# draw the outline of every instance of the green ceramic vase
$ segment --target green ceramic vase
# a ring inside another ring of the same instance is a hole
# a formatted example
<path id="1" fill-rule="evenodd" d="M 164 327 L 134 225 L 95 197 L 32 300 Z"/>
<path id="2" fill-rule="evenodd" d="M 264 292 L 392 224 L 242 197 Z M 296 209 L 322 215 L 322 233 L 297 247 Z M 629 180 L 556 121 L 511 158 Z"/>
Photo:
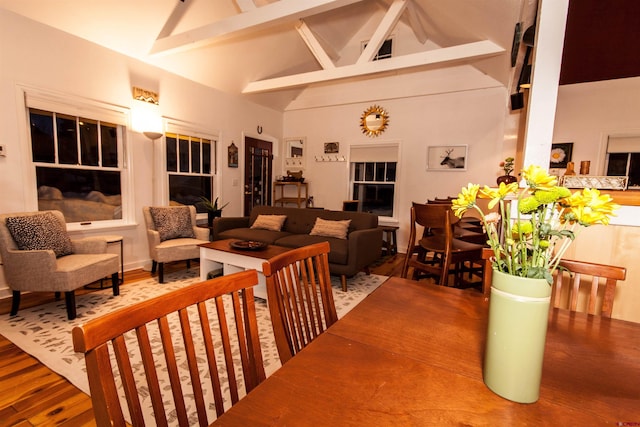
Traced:
<path id="1" fill-rule="evenodd" d="M 533 279 L 514 276 L 494 270 L 492 284 L 489 311 L 489 317 L 483 374 L 485 384 L 495 393 L 509 400 L 521 403 L 532 403 L 538 401 L 549 312 L 551 287 L 545 279 Z"/>

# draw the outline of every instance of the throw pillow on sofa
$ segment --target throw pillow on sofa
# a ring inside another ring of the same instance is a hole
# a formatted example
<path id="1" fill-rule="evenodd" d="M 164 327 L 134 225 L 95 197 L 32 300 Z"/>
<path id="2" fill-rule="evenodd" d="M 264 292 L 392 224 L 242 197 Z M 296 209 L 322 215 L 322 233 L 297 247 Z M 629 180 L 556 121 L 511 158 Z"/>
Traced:
<path id="1" fill-rule="evenodd" d="M 191 219 L 191 215 L 189 207 L 150 207 L 149 209 L 156 229 L 160 236 L 160 241 L 163 241 L 178 238 L 194 238 L 195 236 Z"/>
<path id="2" fill-rule="evenodd" d="M 256 219 L 250 228 L 255 229 L 263 229 L 273 231 L 280 231 L 286 219 L 286 215 L 258 215 Z"/>
<path id="3" fill-rule="evenodd" d="M 310 233 L 310 235 L 314 235 L 326 237 L 332 237 L 342 239 L 346 239 L 347 237 L 348 230 L 351 220 L 325 220 L 321 218 L 317 218 L 313 228 Z"/>
<path id="4" fill-rule="evenodd" d="M 63 227 L 55 216 L 49 212 L 40 214 L 23 216 L 11 217 L 6 217 L 6 225 L 17 245 L 20 250 L 53 250 L 56 256 L 59 257 L 73 253 L 73 247 L 71 241 Z"/>

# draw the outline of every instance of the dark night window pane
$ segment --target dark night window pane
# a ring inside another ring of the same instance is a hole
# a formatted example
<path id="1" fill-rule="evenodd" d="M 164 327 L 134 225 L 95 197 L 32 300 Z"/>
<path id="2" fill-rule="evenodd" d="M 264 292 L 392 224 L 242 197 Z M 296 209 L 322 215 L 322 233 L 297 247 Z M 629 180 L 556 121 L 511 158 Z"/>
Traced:
<path id="1" fill-rule="evenodd" d="M 189 172 L 189 141 L 181 138 L 179 141 L 179 158 L 180 172 Z"/>
<path id="2" fill-rule="evenodd" d="M 366 163 L 365 166 L 365 176 L 364 180 L 367 181 L 373 181 L 374 179 L 374 163 Z"/>
<path id="3" fill-rule="evenodd" d="M 117 133 L 117 126 L 112 124 L 102 122 L 100 127 L 101 131 L 102 164 L 105 167 L 118 167 Z"/>
<path id="4" fill-rule="evenodd" d="M 385 169 L 386 163 L 375 163 L 376 172 L 375 175 L 375 181 L 382 181 L 382 183 L 385 179 Z"/>
<path id="5" fill-rule="evenodd" d="M 361 211 L 373 213 L 380 216 L 393 216 L 394 184 L 354 184 L 353 191 L 353 199 L 361 201 Z"/>
<path id="6" fill-rule="evenodd" d="M 625 176 L 627 173 L 627 169 L 628 153 L 609 153 L 609 159 L 607 169 L 607 176 Z"/>
<path id="7" fill-rule="evenodd" d="M 199 173 L 200 171 L 200 145 L 199 141 L 192 141 L 191 144 L 191 172 L 194 173 Z"/>
<path id="8" fill-rule="evenodd" d="M 395 182 L 396 178 L 396 162 L 390 162 L 385 165 L 387 165 L 386 174 L 386 181 L 389 182 Z"/>
<path id="9" fill-rule="evenodd" d="M 211 173 L 211 140 L 202 140 L 202 173 L 207 174 Z"/>
<path id="10" fill-rule="evenodd" d="M 70 222 L 78 222 L 100 220 L 122 219 L 121 182 L 120 171 L 85 170 L 79 169 L 40 167 L 36 167 L 36 175 L 39 192 L 39 210 L 57 209 L 63 211 L 64 205 L 59 203 L 71 204 L 78 208 L 71 210 L 65 211 L 65 221 Z M 55 192 L 54 188 L 62 192 L 63 200 L 47 197 L 47 191 Z M 87 197 L 91 192 L 91 197 Z"/>
<path id="11" fill-rule="evenodd" d="M 640 186 L 640 153 L 631 153 L 630 157 L 629 178 L 628 186 L 636 187 Z"/>
<path id="12" fill-rule="evenodd" d="M 58 145 L 58 162 L 62 164 L 78 164 L 77 134 L 76 127 L 76 121 L 75 117 L 59 114 L 56 117 L 56 122 Z"/>
<path id="13" fill-rule="evenodd" d="M 166 167 L 168 172 L 177 172 L 177 141 L 175 137 L 171 137 L 167 136 L 166 139 L 166 160 L 167 164 Z"/>
<path id="14" fill-rule="evenodd" d="M 79 124 L 80 134 L 80 141 L 82 165 L 99 166 L 98 157 L 98 126 L 96 121 L 83 118 L 80 118 Z"/>
<path id="15" fill-rule="evenodd" d="M 201 197 L 205 197 L 211 200 L 211 186 L 212 182 L 210 176 L 189 176 L 169 174 L 169 193 L 170 201 L 185 205 L 195 205 L 198 212 L 206 212 L 201 203 Z"/>
<path id="16" fill-rule="evenodd" d="M 53 125 L 53 113 L 30 109 L 30 125 L 32 145 L 32 156 L 34 162 L 40 162 L 55 163 L 55 151 Z"/>
<path id="17" fill-rule="evenodd" d="M 354 180 L 357 181 L 363 181 L 364 179 L 364 163 L 356 163 L 355 166 Z"/>

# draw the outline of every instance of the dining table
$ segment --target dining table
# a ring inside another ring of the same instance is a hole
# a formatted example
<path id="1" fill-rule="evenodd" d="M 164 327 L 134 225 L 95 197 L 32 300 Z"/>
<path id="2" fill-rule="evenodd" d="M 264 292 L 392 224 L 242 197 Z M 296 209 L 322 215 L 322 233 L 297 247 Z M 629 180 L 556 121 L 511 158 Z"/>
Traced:
<path id="1" fill-rule="evenodd" d="M 495 394 L 484 384 L 482 370 L 490 297 L 474 290 L 462 290 L 392 277 L 215 421 L 212 425 L 227 426 L 404 426 L 459 425 L 472 426 L 551 425 L 555 426 L 640 425 L 640 324 L 554 308 L 550 309 L 539 400 L 527 405 L 510 401 Z"/>

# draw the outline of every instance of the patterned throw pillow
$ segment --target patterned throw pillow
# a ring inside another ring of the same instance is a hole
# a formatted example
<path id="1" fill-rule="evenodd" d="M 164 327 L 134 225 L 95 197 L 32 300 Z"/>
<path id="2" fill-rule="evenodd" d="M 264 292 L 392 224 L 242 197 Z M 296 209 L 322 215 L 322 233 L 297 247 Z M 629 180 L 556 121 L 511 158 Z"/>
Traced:
<path id="1" fill-rule="evenodd" d="M 163 241 L 178 238 L 194 238 L 195 236 L 191 220 L 191 216 L 189 207 L 185 206 L 183 207 L 150 207 L 150 212 L 155 226 L 160 236 L 160 240 Z"/>
<path id="2" fill-rule="evenodd" d="M 64 228 L 54 214 L 50 212 L 45 212 L 40 214 L 24 216 L 6 217 L 6 225 L 15 242 L 20 250 L 53 250 L 57 258 L 74 253 L 71 241 Z"/>
<path id="3" fill-rule="evenodd" d="M 342 239 L 346 239 L 347 237 L 348 230 L 351 220 L 325 220 L 321 218 L 317 218 L 313 228 L 310 233 L 310 235 L 315 235 L 327 237 L 332 237 Z"/>
<path id="4" fill-rule="evenodd" d="M 255 229 L 263 229 L 273 231 L 280 231 L 286 219 L 286 215 L 258 215 L 258 216 L 250 228 Z"/>

